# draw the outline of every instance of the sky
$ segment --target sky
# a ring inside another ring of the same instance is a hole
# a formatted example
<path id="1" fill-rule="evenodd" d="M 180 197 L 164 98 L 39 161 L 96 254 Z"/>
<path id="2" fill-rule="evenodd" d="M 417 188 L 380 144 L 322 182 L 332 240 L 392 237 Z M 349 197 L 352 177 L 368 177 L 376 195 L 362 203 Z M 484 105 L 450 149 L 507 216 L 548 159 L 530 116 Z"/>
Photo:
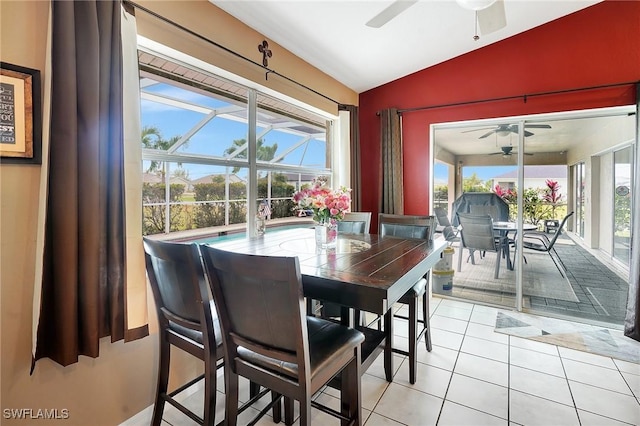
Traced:
<path id="1" fill-rule="evenodd" d="M 179 147 L 178 152 L 200 154 L 223 157 L 226 149 L 232 146 L 234 140 L 247 138 L 247 123 L 219 117 L 215 117 L 194 134 L 189 140 L 186 146 Z M 206 117 L 204 112 L 193 111 L 145 99 L 141 99 L 142 126 L 156 126 L 165 140 L 176 136 L 183 136 Z M 285 164 L 324 168 L 326 142 L 322 140 L 314 139 L 290 152 L 280 162 Z M 232 106 L 232 104 L 207 96 L 166 84 L 160 83 L 145 88 L 146 92 L 177 98 L 197 106 L 204 106 L 210 108 L 221 108 Z M 303 138 L 299 135 L 295 135 L 275 128 L 262 137 L 264 145 L 278 144 L 276 157 L 286 152 Z M 193 164 L 183 164 L 183 168 L 188 170 L 190 179 L 196 179 L 210 174 L 226 172 L 223 167 Z M 257 133 L 259 136 L 265 127 L 257 127 Z M 242 169 L 237 175 L 246 175 L 246 169 Z M 269 114 L 266 110 L 260 113 Z M 171 165 L 173 170 L 177 165 Z"/>
<path id="2" fill-rule="evenodd" d="M 190 138 L 187 144 L 179 148 L 178 152 L 202 154 L 220 157 L 224 157 L 224 151 L 232 145 L 234 140 L 247 139 L 247 126 L 245 122 L 216 117 L 205 125 Z M 142 125 L 158 127 L 164 139 L 185 135 L 206 116 L 203 112 L 193 111 L 145 99 L 141 99 Z M 224 108 L 232 105 L 231 103 L 164 83 L 158 83 L 145 88 L 146 92 L 179 99 L 197 106 L 204 106 L 208 108 Z M 287 154 L 281 163 L 296 165 L 302 164 L 306 166 L 324 168 L 326 143 L 321 140 L 312 140 L 307 144 L 303 145 Z M 279 156 L 301 140 L 300 135 L 294 135 L 276 129 L 269 132 L 262 137 L 264 145 L 279 144 L 275 156 Z M 493 167 L 483 167 L 463 168 L 463 179 L 475 172 L 480 179 L 484 181 L 515 169 L 515 166 L 497 166 Z M 187 170 L 189 179 L 194 180 L 212 174 L 225 173 L 225 167 L 184 163 L 182 167 Z M 435 184 L 447 184 L 447 166 L 437 162 L 434 169 Z M 246 179 L 247 169 L 241 169 L 237 174 Z M 259 127 L 256 132 L 259 136 L 264 128 Z M 171 173 L 178 165 L 171 164 Z M 267 110 L 260 113 L 268 114 Z"/>

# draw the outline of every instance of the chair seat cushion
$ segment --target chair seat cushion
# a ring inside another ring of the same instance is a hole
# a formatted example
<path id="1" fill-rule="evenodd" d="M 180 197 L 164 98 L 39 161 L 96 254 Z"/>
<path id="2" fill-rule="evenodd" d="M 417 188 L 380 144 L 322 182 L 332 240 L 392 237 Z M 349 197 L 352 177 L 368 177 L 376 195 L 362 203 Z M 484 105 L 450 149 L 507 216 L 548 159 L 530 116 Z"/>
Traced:
<path id="1" fill-rule="evenodd" d="M 364 341 L 364 336 L 361 332 L 330 321 L 314 317 L 307 317 L 307 324 L 309 343 L 311 378 L 334 360 L 341 357 L 348 351 L 353 351 L 355 347 Z M 296 379 L 298 375 L 298 366 L 294 363 L 283 362 L 259 354 L 242 347 L 238 347 L 238 356 L 245 361 L 259 365 L 268 370 Z"/>
<path id="2" fill-rule="evenodd" d="M 416 282 L 413 287 L 409 290 L 400 298 L 399 302 L 405 304 L 411 303 L 414 298 L 422 296 L 425 293 L 427 285 L 427 279 L 423 278 Z"/>
<path id="3" fill-rule="evenodd" d="M 174 331 L 178 334 L 183 335 L 192 340 L 202 345 L 204 344 L 202 333 L 201 331 L 191 329 L 180 325 L 174 322 L 169 321 L 169 329 Z M 222 344 L 222 338 L 220 326 L 218 317 L 214 302 L 210 302 L 210 307 L 212 312 L 212 316 L 214 329 L 214 334 L 216 342 L 216 347 L 220 347 Z"/>

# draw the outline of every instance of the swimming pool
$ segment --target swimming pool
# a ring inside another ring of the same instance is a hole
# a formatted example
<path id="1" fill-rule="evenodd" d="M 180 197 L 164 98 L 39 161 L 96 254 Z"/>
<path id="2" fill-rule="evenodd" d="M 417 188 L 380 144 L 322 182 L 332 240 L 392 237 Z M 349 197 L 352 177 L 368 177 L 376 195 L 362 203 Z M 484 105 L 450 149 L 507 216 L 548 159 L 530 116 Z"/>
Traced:
<path id="1" fill-rule="evenodd" d="M 227 235 L 212 236 L 190 240 L 188 241 L 200 244 L 210 244 L 219 242 L 246 238 L 246 232 L 241 231 L 239 232 L 234 232 L 226 234 Z M 302 224 L 288 225 L 269 227 L 266 230 L 267 233 L 272 232 L 283 230 L 302 228 L 308 228 L 314 226 L 308 223 L 300 223 Z"/>

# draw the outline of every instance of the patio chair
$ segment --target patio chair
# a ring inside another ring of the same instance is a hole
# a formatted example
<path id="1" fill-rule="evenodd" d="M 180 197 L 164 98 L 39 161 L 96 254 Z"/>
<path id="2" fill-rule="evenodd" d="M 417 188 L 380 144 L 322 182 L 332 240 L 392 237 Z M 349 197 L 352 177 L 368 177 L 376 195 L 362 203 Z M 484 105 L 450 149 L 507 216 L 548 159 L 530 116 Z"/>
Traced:
<path id="1" fill-rule="evenodd" d="M 408 317 L 394 312 L 393 317 L 407 320 L 409 329 L 409 350 L 405 351 L 397 348 L 392 348 L 392 351 L 409 357 L 409 380 L 412 385 L 416 382 L 417 362 L 417 347 L 419 339 L 424 335 L 426 349 L 430 352 L 432 347 L 429 318 L 429 294 L 428 290 L 429 280 L 429 271 L 416 284 L 400 298 L 399 303 L 407 304 L 409 309 Z M 431 240 L 434 232 L 436 218 L 432 216 L 397 215 L 379 213 L 379 236 L 394 236 L 404 238 L 414 238 Z M 422 318 L 418 320 L 418 303 L 422 299 Z M 418 333 L 418 323 L 423 325 L 422 330 Z M 387 342 L 391 341 L 391 336 L 387 336 Z"/>
<path id="2" fill-rule="evenodd" d="M 453 227 L 450 221 L 445 209 L 440 207 L 434 208 L 434 212 L 439 226 L 436 228 L 436 232 L 441 232 L 446 241 L 450 243 L 456 242 L 460 241 L 459 235 L 459 230 Z"/>
<path id="3" fill-rule="evenodd" d="M 168 402 L 197 423 L 207 425 L 214 424 L 216 393 L 216 370 L 223 365 L 222 338 L 214 302 L 211 297 L 196 244 L 171 243 L 143 238 L 147 273 L 154 298 L 159 325 L 159 367 L 153 415 L 151 424 L 157 426 L 161 424 L 165 402 Z M 171 346 L 178 348 L 204 361 L 204 373 L 193 380 L 171 392 L 167 392 L 168 386 Z M 204 377 L 204 415 L 202 419 L 174 398 L 178 394 Z"/>
<path id="4" fill-rule="evenodd" d="M 562 260 L 555 249 L 554 246 L 567 220 L 575 213 L 572 211 L 565 216 L 560 223 L 551 240 L 545 232 L 537 231 L 528 231 L 523 233 L 523 248 L 540 252 L 544 252 L 548 253 L 562 277 L 566 277 L 562 269 L 566 272 L 566 267 Z"/>
<path id="5" fill-rule="evenodd" d="M 458 259 L 458 272 L 460 272 L 462 263 L 463 254 L 465 247 L 469 252 L 469 257 L 473 260 L 474 251 L 485 252 L 496 252 L 496 262 L 494 276 L 495 280 L 499 277 L 500 261 L 501 261 L 504 244 L 508 244 L 506 237 L 502 236 L 496 236 L 493 227 L 493 221 L 490 215 L 477 215 L 461 213 L 457 213 L 458 220 L 461 226 L 460 234 L 461 238 L 461 247 Z"/>
<path id="6" fill-rule="evenodd" d="M 263 256 L 229 252 L 202 245 L 201 252 L 219 313 L 225 352 L 226 424 L 233 426 L 237 424 L 237 416 L 242 409 L 238 407 L 238 384 L 240 375 L 285 397 L 285 424 L 293 424 L 293 399 L 300 402 L 300 425 L 311 425 L 311 406 L 342 419 L 343 424 L 362 425 L 361 394 L 361 347 L 364 337 L 360 331 L 326 320 L 306 315 L 299 261 L 297 257 Z M 340 411 L 330 410 L 311 400 L 312 396 L 322 389 L 334 376 L 339 376 L 342 402 Z M 260 418 L 271 406 L 267 406 L 259 415 Z"/>

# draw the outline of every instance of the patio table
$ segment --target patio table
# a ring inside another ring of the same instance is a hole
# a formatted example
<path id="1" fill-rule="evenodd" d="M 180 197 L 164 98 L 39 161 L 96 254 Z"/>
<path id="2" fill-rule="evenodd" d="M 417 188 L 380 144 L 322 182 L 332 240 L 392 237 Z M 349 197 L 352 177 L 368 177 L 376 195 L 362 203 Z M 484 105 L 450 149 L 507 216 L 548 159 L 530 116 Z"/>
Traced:
<path id="1" fill-rule="evenodd" d="M 507 260 L 507 268 L 512 271 L 514 268 L 513 262 L 511 261 L 510 254 L 510 241 L 508 237 L 509 232 L 518 230 L 516 222 L 495 221 L 493 224 L 493 229 L 501 232 L 501 236 L 505 237 L 503 247 L 503 252 Z M 523 223 L 523 231 L 529 231 L 537 229 L 536 225 L 527 223 Z"/>

